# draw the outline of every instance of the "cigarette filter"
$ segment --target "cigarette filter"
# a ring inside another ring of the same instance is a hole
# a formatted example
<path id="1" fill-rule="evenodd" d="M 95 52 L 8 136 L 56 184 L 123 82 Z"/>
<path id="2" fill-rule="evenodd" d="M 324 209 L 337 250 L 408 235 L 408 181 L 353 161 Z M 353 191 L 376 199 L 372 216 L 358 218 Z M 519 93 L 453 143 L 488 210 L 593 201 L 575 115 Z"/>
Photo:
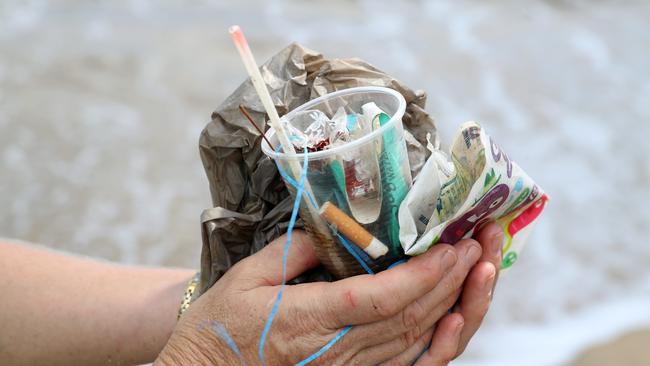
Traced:
<path id="1" fill-rule="evenodd" d="M 326 202 L 320 209 L 320 215 L 328 222 L 336 227 L 338 231 L 342 233 L 346 238 L 365 251 L 371 258 L 376 259 L 384 255 L 388 252 L 388 247 L 376 238 L 355 221 L 336 206 L 330 202 Z"/>

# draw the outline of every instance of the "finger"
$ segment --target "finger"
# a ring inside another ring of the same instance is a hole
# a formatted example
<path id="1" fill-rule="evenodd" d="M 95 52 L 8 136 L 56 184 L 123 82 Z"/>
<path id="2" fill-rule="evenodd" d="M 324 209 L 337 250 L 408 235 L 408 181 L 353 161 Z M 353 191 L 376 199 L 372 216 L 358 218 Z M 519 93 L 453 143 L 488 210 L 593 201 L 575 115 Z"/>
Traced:
<path id="1" fill-rule="evenodd" d="M 383 344 L 374 346 L 363 350 L 353 357 L 351 364 L 364 364 L 375 365 L 379 364 L 394 365 L 407 365 L 414 360 L 429 346 L 434 331 L 432 327 L 420 336 L 418 340 L 405 349 L 401 339 L 395 339 Z"/>
<path id="2" fill-rule="evenodd" d="M 287 236 L 286 234 L 279 237 L 270 243 L 260 251 L 244 259 L 230 270 L 227 274 L 231 276 L 237 275 L 237 285 L 242 289 L 249 289 L 261 286 L 270 286 L 282 284 L 282 265 L 284 252 L 287 241 Z M 317 266 L 319 262 L 317 258 L 313 247 L 311 238 L 302 230 L 293 230 L 291 238 L 291 244 L 287 253 L 286 280 L 288 281 L 303 273 L 307 270 Z"/>
<path id="3" fill-rule="evenodd" d="M 462 353 L 465 349 L 470 340 L 479 328 L 488 310 L 491 299 L 492 290 L 496 275 L 496 269 L 491 262 L 484 261 L 476 265 L 468 277 L 463 290 L 461 301 L 456 310 L 462 315 L 465 321 L 457 354 Z"/>
<path id="4" fill-rule="evenodd" d="M 406 307 L 399 313 L 389 319 L 359 326 L 354 330 L 356 336 L 361 339 L 365 346 L 380 344 L 397 337 L 404 339 L 405 348 L 419 338 L 423 331 L 430 328 L 453 307 L 459 296 L 466 277 L 481 255 L 481 247 L 476 241 L 468 239 L 458 242 L 455 247 L 459 257 L 457 264 L 453 268 L 440 282 L 435 288 Z"/>
<path id="5" fill-rule="evenodd" d="M 414 366 L 438 366 L 447 365 L 456 355 L 460 339 L 460 335 L 464 325 L 464 319 L 459 313 L 451 313 L 442 318 L 436 327 L 429 349 L 418 359 Z"/>
<path id="6" fill-rule="evenodd" d="M 493 222 L 488 224 L 481 229 L 476 236 L 476 238 L 483 248 L 483 255 L 479 261 L 488 261 L 494 264 L 495 268 L 499 269 L 500 267 L 502 255 L 503 239 L 504 235 L 501 226 Z"/>
<path id="7" fill-rule="evenodd" d="M 347 325 L 363 324 L 389 318 L 397 314 L 408 305 L 432 290 L 440 281 L 454 266 L 458 259 L 455 247 L 444 245 L 437 245 L 426 253 L 411 259 L 406 263 L 389 269 L 374 275 L 364 275 L 352 277 L 331 283 L 309 284 L 301 285 L 312 300 L 308 305 L 324 316 L 326 322 L 323 326 L 337 328 Z"/>
<path id="8" fill-rule="evenodd" d="M 468 275 L 483 254 L 479 243 L 472 239 L 465 239 L 455 244 L 460 256 L 459 262 L 445 279 L 441 282 L 442 286 L 437 287 L 423 298 L 422 302 L 424 307 L 435 307 L 437 303 L 443 305 L 438 309 L 439 313 L 429 313 L 420 323 L 427 328 L 438 322 L 443 315 L 452 308 L 458 299 Z M 445 299 L 441 303 L 440 299 Z"/>
<path id="9" fill-rule="evenodd" d="M 496 274 L 492 289 L 493 294 L 498 281 L 502 260 L 504 235 L 503 228 L 499 225 L 493 222 L 483 227 L 476 236 L 478 241 L 480 242 L 484 249 L 484 254 L 480 260 L 481 261 L 488 261 L 492 263 L 496 269 Z"/>

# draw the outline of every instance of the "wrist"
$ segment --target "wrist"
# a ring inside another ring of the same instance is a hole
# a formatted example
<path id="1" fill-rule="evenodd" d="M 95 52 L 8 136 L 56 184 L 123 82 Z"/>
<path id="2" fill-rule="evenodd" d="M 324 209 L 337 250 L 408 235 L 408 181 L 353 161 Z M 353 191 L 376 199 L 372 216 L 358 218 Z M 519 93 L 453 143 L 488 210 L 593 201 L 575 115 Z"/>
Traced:
<path id="1" fill-rule="evenodd" d="M 187 270 L 180 270 L 145 268 L 132 268 L 124 272 L 125 283 L 129 283 L 128 292 L 125 296 L 129 299 L 122 302 L 123 309 L 126 313 L 124 331 L 118 338 L 120 343 L 118 348 L 133 356 L 132 363 L 147 363 L 155 359 L 169 340 L 177 324 L 177 315 L 180 294 L 184 291 L 188 279 L 193 273 Z M 123 306 L 128 303 L 128 307 Z"/>
<path id="2" fill-rule="evenodd" d="M 198 296 L 198 287 L 200 283 L 200 271 L 194 274 L 191 279 L 187 282 L 181 303 L 180 307 L 177 314 L 177 319 L 180 319 L 184 312 L 188 309 L 190 305 Z"/>
<path id="3" fill-rule="evenodd" d="M 225 361 L 214 347 L 210 347 L 206 344 L 201 344 L 201 340 L 196 337 L 196 333 L 186 334 L 182 329 L 174 333 L 153 364 L 164 366 L 194 364 L 221 364 Z M 210 349 L 209 353 L 204 351 Z"/>

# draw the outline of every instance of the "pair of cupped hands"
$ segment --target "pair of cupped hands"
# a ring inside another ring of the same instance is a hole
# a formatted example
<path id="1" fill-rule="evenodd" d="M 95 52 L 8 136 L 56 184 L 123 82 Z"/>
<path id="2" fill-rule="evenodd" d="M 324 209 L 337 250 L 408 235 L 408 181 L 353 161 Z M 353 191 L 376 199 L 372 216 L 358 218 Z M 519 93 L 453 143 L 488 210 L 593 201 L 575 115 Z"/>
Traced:
<path id="1" fill-rule="evenodd" d="M 264 357 L 266 365 L 294 365 L 317 351 L 349 325 L 354 327 L 328 350 L 313 361 L 309 365 L 446 365 L 463 351 L 479 327 L 489 307 L 501 260 L 502 229 L 493 223 L 483 227 L 473 239 L 462 240 L 454 245 L 437 244 L 424 254 L 375 275 L 361 275 L 333 282 L 318 282 L 287 286 L 265 344 Z M 281 260 L 285 239 L 283 235 L 259 252 L 243 260 L 233 267 L 209 290 L 198 299 L 181 318 L 155 364 L 259 365 L 258 347 L 263 329 L 279 290 L 282 279 Z M 304 232 L 294 231 L 287 264 L 288 280 L 319 264 L 309 238 Z"/>

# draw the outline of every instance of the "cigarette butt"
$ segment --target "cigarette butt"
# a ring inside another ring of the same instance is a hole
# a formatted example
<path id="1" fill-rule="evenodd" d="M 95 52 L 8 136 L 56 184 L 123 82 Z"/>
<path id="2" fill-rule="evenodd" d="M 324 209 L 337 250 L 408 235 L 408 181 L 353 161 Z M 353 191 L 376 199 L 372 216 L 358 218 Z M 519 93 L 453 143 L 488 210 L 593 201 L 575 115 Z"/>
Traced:
<path id="1" fill-rule="evenodd" d="M 336 206 L 330 202 L 326 202 L 320 209 L 320 215 L 328 222 L 336 227 L 344 236 L 366 252 L 371 258 L 375 259 L 384 255 L 388 252 L 388 247 L 376 238 L 355 221 Z"/>

